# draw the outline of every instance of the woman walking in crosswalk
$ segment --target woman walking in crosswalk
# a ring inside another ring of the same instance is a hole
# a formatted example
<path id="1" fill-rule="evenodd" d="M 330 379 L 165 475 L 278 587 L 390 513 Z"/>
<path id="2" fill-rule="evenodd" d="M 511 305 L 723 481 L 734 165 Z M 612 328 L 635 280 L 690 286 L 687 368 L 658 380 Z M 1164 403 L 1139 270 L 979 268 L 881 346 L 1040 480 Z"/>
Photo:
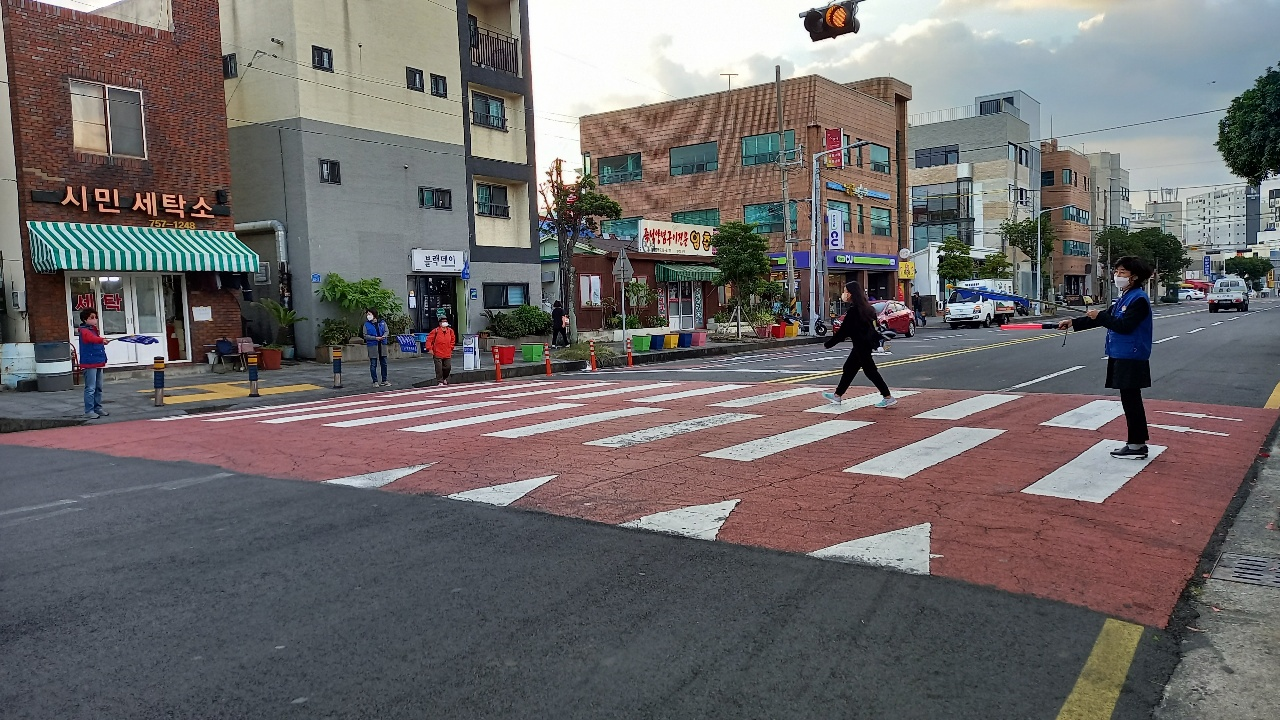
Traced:
<path id="1" fill-rule="evenodd" d="M 835 404 L 841 403 L 844 395 L 859 370 L 863 371 L 880 392 L 883 398 L 874 406 L 881 408 L 889 408 L 898 403 L 878 371 L 871 353 L 883 342 L 877 326 L 877 313 L 857 281 L 849 281 L 841 298 L 848 304 L 848 309 L 839 329 L 823 344 L 828 348 L 832 348 L 844 339 L 851 340 L 853 347 L 844 364 L 841 377 L 834 392 L 822 392 L 823 397 Z"/>

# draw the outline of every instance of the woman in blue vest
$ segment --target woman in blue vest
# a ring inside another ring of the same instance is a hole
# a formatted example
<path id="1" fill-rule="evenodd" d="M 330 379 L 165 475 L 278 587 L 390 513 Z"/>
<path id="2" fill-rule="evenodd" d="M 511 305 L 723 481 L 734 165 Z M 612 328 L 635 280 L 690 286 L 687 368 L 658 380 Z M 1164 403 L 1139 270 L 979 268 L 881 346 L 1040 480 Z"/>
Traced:
<path id="1" fill-rule="evenodd" d="M 370 370 L 374 387 L 391 385 L 387 380 L 387 344 L 388 330 L 385 322 L 374 309 L 367 309 L 363 332 L 369 354 Z M 381 369 L 381 382 L 379 382 L 378 373 Z"/>
<path id="2" fill-rule="evenodd" d="M 1105 344 L 1108 365 L 1106 387 L 1119 390 L 1128 428 L 1127 444 L 1112 451 L 1111 455 L 1115 458 L 1144 460 L 1148 458 L 1148 426 L 1140 390 L 1152 386 L 1149 359 L 1152 351 L 1153 329 L 1152 309 L 1149 297 L 1142 288 L 1153 274 L 1152 267 L 1139 257 L 1125 256 L 1116 261 L 1113 279 L 1119 295 L 1107 311 L 1090 310 L 1086 317 L 1061 321 L 1059 328 L 1080 331 L 1102 326 L 1108 329 Z"/>

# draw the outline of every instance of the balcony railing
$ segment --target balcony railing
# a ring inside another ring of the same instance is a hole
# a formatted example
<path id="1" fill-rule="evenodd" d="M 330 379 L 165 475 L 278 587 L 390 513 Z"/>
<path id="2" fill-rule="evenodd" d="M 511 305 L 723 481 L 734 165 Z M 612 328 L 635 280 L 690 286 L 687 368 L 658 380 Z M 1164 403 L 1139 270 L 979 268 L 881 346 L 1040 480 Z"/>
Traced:
<path id="1" fill-rule="evenodd" d="M 482 28 L 476 28 L 471 31 L 471 62 L 476 66 L 488 68 L 518 76 L 520 72 L 520 58 L 519 39 Z"/>
<path id="2" fill-rule="evenodd" d="M 502 116 L 485 114 L 473 111 L 472 116 L 472 120 L 473 124 L 482 126 L 498 130 L 506 130 L 506 118 Z"/>
<path id="3" fill-rule="evenodd" d="M 633 171 L 603 172 L 600 176 L 599 181 L 600 185 L 642 181 L 642 170 L 635 170 Z"/>
<path id="4" fill-rule="evenodd" d="M 506 218 L 510 218 L 510 206 L 508 205 L 491 203 L 477 202 L 477 215 L 489 217 Z"/>

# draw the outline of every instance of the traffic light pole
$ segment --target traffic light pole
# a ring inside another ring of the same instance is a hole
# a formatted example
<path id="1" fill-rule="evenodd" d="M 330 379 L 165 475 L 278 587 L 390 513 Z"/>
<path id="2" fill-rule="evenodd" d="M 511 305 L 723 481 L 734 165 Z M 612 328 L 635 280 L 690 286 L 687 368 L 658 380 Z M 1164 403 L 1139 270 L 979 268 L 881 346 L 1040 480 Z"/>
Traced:
<path id="1" fill-rule="evenodd" d="M 794 250 L 796 243 L 790 223 L 790 203 L 788 179 L 788 169 L 786 153 L 780 65 L 775 65 L 775 87 L 778 127 L 779 151 L 779 164 L 781 179 L 783 203 L 782 208 L 784 235 L 784 245 L 786 266 L 785 271 L 786 282 L 785 295 L 788 312 L 795 297 L 795 278 Z"/>
<path id="2" fill-rule="evenodd" d="M 866 146 L 870 141 L 859 141 L 854 143 L 812 155 L 811 211 L 810 278 L 809 296 L 810 306 L 809 336 L 816 335 L 816 326 L 819 315 L 818 306 L 826 307 L 825 295 L 826 275 L 825 250 L 826 243 L 821 241 L 819 231 L 821 216 L 820 162 L 826 156 Z M 784 214 L 784 224 L 789 220 L 789 216 Z"/>

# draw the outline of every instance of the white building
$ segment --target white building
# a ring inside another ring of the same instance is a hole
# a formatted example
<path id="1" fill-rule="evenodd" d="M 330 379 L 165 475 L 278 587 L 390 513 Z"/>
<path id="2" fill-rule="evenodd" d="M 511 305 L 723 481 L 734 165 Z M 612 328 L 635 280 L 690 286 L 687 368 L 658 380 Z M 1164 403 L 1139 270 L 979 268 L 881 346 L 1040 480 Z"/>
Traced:
<path id="1" fill-rule="evenodd" d="M 1258 246 L 1265 246 L 1271 250 L 1280 250 L 1280 177 L 1275 177 L 1262 183 L 1260 189 L 1260 218 L 1258 238 Z"/>
<path id="2" fill-rule="evenodd" d="M 1186 231 L 1185 244 L 1196 247 L 1204 251 L 1223 250 L 1243 250 L 1248 246 L 1246 186 L 1240 185 L 1231 187 L 1217 188 L 1209 192 L 1189 197 L 1186 201 Z"/>
<path id="3" fill-rule="evenodd" d="M 1095 152 L 1087 155 L 1090 164 L 1093 181 L 1093 199 L 1092 218 L 1098 227 L 1129 227 L 1133 214 L 1132 206 L 1130 202 L 1130 172 L 1121 166 L 1120 154 L 1107 152 Z"/>

